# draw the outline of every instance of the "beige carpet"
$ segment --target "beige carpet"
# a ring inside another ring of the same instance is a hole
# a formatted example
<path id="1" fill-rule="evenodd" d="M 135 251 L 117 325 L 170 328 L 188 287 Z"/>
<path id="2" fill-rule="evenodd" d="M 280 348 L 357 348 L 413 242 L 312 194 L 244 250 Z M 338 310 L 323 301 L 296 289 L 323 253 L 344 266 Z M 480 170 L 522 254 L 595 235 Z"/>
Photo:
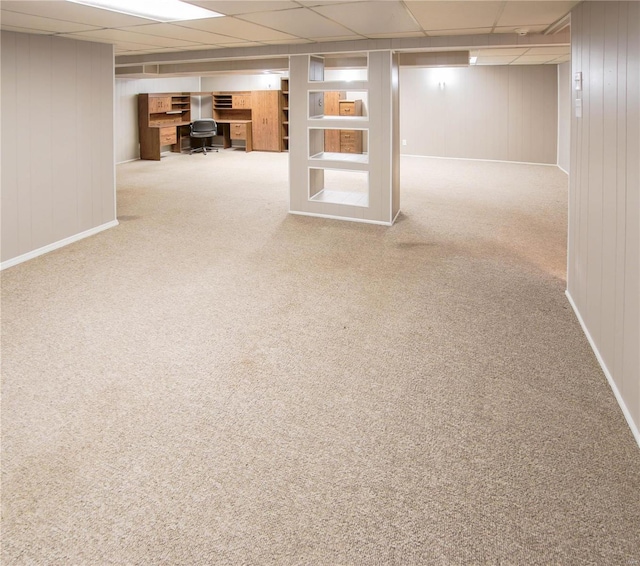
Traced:
<path id="1" fill-rule="evenodd" d="M 207 155 L 171 155 L 158 162 L 132 162 L 118 167 L 118 227 L 2 273 L 2 565 L 199 565 L 638 564 L 640 560 L 640 452 L 565 297 L 566 175 L 552 167 L 415 158 L 402 159 L 402 215 L 392 228 L 288 215 L 288 155 L 231 151 Z"/>

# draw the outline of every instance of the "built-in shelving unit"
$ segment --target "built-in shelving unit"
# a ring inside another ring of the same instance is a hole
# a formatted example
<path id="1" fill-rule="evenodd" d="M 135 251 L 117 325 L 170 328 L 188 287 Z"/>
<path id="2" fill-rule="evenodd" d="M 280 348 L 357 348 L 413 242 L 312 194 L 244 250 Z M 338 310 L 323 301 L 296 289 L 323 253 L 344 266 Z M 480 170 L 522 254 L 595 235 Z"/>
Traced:
<path id="1" fill-rule="evenodd" d="M 281 85 L 280 95 L 281 99 L 280 103 L 281 111 L 281 147 L 282 151 L 289 151 L 289 78 L 281 78 Z"/>
<path id="2" fill-rule="evenodd" d="M 366 66 L 354 80 L 325 80 L 324 57 L 313 55 L 291 56 L 289 80 L 297 97 L 290 99 L 290 132 L 295 136 L 296 144 L 290 148 L 290 211 L 296 213 L 391 225 L 399 211 L 399 157 L 397 56 L 389 51 L 367 53 Z M 327 108 L 330 97 L 335 98 L 335 110 Z"/>

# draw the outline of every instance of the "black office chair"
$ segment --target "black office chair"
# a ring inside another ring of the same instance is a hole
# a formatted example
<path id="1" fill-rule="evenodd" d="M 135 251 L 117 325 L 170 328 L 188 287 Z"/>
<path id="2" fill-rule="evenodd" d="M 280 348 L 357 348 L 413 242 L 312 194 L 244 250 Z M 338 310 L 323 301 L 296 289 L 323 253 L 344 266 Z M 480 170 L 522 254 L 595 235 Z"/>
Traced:
<path id="1" fill-rule="evenodd" d="M 207 153 L 207 149 L 218 152 L 218 149 L 211 146 L 207 147 L 206 142 L 208 138 L 213 138 L 213 136 L 217 135 L 217 125 L 214 119 L 199 119 L 201 120 L 196 120 L 191 123 L 190 132 L 190 143 L 191 147 L 190 154 L 202 151 L 204 155 Z M 201 146 L 197 147 L 193 147 L 193 139 L 198 139 L 202 140 Z"/>

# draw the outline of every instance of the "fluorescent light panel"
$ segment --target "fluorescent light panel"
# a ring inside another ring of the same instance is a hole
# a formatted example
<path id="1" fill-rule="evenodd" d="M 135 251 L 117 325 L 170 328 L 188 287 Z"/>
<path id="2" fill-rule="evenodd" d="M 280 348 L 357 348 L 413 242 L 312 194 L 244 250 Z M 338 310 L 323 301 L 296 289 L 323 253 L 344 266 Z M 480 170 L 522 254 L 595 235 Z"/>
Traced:
<path id="1" fill-rule="evenodd" d="M 148 19 L 160 22 L 165 22 L 192 20 L 219 17 L 224 15 L 213 11 L 177 0 L 67 0 L 75 3 Z"/>

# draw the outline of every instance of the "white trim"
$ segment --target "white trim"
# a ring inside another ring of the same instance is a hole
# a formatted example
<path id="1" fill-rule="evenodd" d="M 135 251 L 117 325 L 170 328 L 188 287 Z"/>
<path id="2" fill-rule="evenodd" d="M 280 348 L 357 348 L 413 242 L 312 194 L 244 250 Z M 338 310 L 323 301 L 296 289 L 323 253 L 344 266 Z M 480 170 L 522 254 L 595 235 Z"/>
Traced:
<path id="1" fill-rule="evenodd" d="M 337 220 L 354 222 L 371 224 L 387 226 L 392 226 L 393 222 L 378 221 L 366 219 L 350 217 L 323 214 L 306 212 L 288 210 L 290 214 L 297 215 L 315 217 Z"/>
<path id="2" fill-rule="evenodd" d="M 503 163 L 523 164 L 528 165 L 537 165 L 555 167 L 559 166 L 555 163 L 548 163 L 528 162 L 514 161 L 504 160 L 482 159 L 477 158 L 457 157 L 430 156 L 426 155 L 401 154 L 401 157 L 414 157 L 418 158 L 441 159 L 461 160 L 468 161 L 490 162 Z"/>
<path id="3" fill-rule="evenodd" d="M 117 162 L 116 161 L 116 165 L 118 165 L 141 160 L 141 158 L 137 157 L 136 158 L 128 159 L 123 161 Z"/>
<path id="4" fill-rule="evenodd" d="M 16 265 L 35 258 L 39 256 L 81 240 L 118 225 L 117 219 L 101 225 L 50 244 L 5 261 L 0 264 L 0 271 L 12 267 Z"/>
<path id="5" fill-rule="evenodd" d="M 556 144 L 556 163 L 560 168 L 560 130 L 561 126 L 560 107 L 560 64 L 556 64 L 556 71 L 557 93 L 556 110 L 557 108 L 556 117 L 557 121 Z"/>
<path id="6" fill-rule="evenodd" d="M 569 172 L 564 169 L 564 168 L 559 165 L 557 165 L 558 168 L 566 174 L 569 175 Z"/>
<path id="7" fill-rule="evenodd" d="M 629 411 L 618 389 L 616 384 L 603 359 L 593 339 L 590 334 L 584 321 L 575 303 L 574 302 L 568 289 L 565 292 L 570 304 L 595 355 L 620 407 L 625 418 L 638 445 L 640 448 L 640 432 Z"/>

